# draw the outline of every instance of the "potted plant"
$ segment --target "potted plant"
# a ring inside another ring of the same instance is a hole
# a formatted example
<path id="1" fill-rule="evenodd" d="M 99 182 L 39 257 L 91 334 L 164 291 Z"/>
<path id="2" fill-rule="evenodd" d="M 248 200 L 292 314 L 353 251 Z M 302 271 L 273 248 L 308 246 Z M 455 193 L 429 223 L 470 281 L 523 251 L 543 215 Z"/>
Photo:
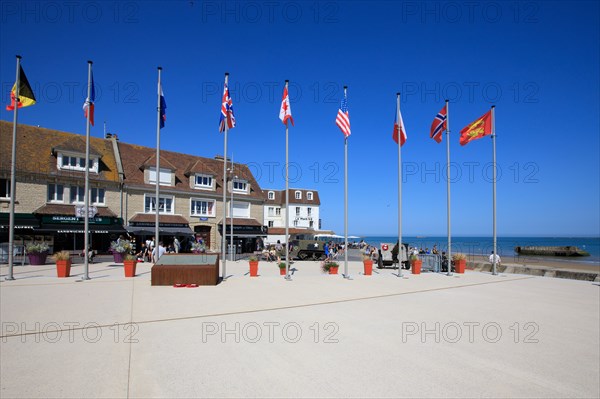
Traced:
<path id="1" fill-rule="evenodd" d="M 29 259 L 29 265 L 44 265 L 46 262 L 47 254 L 48 256 L 49 246 L 44 242 L 35 242 L 26 244 L 26 252 Z"/>
<path id="2" fill-rule="evenodd" d="M 280 271 L 280 275 L 286 275 L 286 263 L 284 262 L 280 262 L 278 265 Z"/>
<path id="3" fill-rule="evenodd" d="M 258 276 L 258 264 L 259 262 L 257 258 L 258 257 L 252 256 L 249 258 L 250 276 L 250 277 L 254 277 Z"/>
<path id="4" fill-rule="evenodd" d="M 452 259 L 454 263 L 455 271 L 457 273 L 463 273 L 465 272 L 466 264 L 466 255 L 461 253 L 457 253 L 452 255 Z"/>
<path id="5" fill-rule="evenodd" d="M 422 262 L 415 253 L 410 256 L 411 270 L 412 268 L 412 274 L 420 274 L 421 272 Z"/>
<path id="6" fill-rule="evenodd" d="M 111 242 L 110 249 L 113 254 L 115 264 L 116 263 L 123 263 L 124 258 L 125 254 L 130 252 L 132 248 L 131 242 L 128 240 L 121 239 L 116 241 Z"/>
<path id="7" fill-rule="evenodd" d="M 364 275 L 372 275 L 373 264 L 373 260 L 367 255 L 363 255 Z"/>
<path id="8" fill-rule="evenodd" d="M 332 261 L 326 261 L 322 263 L 321 268 L 324 273 L 334 274 L 338 274 L 339 263 Z"/>
<path id="9" fill-rule="evenodd" d="M 191 249 L 192 253 L 198 254 L 207 252 L 206 251 L 206 247 L 204 243 L 197 242 L 193 242 L 191 245 Z"/>
<path id="10" fill-rule="evenodd" d="M 72 264 L 70 252 L 64 250 L 54 254 L 55 259 L 56 263 L 57 277 L 62 278 L 70 277 L 71 264 Z"/>
<path id="11" fill-rule="evenodd" d="M 135 275 L 136 270 L 137 260 L 135 256 L 131 254 L 125 254 L 123 261 L 124 265 L 125 278 L 126 277 L 134 277 Z"/>

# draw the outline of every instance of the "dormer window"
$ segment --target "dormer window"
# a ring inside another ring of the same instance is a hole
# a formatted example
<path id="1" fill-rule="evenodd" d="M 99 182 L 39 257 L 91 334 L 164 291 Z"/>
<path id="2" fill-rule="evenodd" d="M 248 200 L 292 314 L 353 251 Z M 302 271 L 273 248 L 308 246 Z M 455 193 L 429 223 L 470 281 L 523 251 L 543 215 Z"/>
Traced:
<path id="1" fill-rule="evenodd" d="M 275 193 L 273 191 L 269 191 L 268 194 L 268 199 L 270 200 L 274 200 L 275 198 Z"/>
<path id="2" fill-rule="evenodd" d="M 57 165 L 58 169 L 67 170 L 85 171 L 85 156 L 75 155 L 76 154 L 59 153 L 57 157 Z M 94 173 L 98 173 L 98 158 L 94 157 L 90 157 L 89 162 L 89 171 Z"/>
<path id="3" fill-rule="evenodd" d="M 171 186 L 171 170 L 167 169 L 160 168 L 159 179 L 159 185 Z M 149 174 L 148 175 L 148 183 L 152 184 L 156 184 L 156 167 L 149 167 L 148 170 Z"/>
<path id="4" fill-rule="evenodd" d="M 195 188 L 204 189 L 212 189 L 213 187 L 213 180 L 212 176 L 203 174 L 196 174 L 195 177 Z"/>
<path id="5" fill-rule="evenodd" d="M 247 194 L 248 192 L 248 186 L 247 181 L 243 180 L 234 179 L 233 182 L 233 191 L 237 193 L 242 193 Z"/>
<path id="6" fill-rule="evenodd" d="M 301 191 L 296 191 L 295 194 L 295 199 L 302 199 L 302 195 Z"/>
<path id="7" fill-rule="evenodd" d="M 313 193 L 311 192 L 307 192 L 307 200 L 312 201 L 313 199 Z"/>

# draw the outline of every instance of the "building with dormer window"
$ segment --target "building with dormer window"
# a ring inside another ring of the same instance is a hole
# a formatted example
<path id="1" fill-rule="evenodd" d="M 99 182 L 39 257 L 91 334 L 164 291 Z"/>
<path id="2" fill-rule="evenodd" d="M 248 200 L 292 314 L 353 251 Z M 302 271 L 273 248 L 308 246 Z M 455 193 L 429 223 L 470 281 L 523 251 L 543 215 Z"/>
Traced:
<path id="1" fill-rule="evenodd" d="M 290 234 L 298 234 L 307 230 L 314 231 L 320 230 L 321 226 L 320 211 L 319 213 L 320 201 L 317 190 L 303 189 L 289 189 L 290 222 L 289 225 Z M 285 190 L 264 190 L 264 224 L 268 229 L 268 235 L 267 240 L 270 244 L 278 239 L 285 242 L 285 227 L 286 207 Z"/>

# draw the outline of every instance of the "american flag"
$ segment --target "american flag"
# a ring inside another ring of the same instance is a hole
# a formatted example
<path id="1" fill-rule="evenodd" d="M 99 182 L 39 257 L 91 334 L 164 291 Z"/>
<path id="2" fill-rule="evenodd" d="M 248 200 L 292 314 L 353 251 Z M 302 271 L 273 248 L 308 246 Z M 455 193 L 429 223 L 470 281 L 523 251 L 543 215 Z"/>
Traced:
<path id="1" fill-rule="evenodd" d="M 441 143 L 442 139 L 442 134 L 447 128 L 447 108 L 445 104 L 442 109 L 436 116 L 431 126 L 430 133 L 430 137 L 434 139 L 437 143 Z"/>
<path id="2" fill-rule="evenodd" d="M 398 142 L 398 136 L 400 132 L 401 137 L 400 144 L 402 146 L 404 145 L 407 139 L 406 131 L 403 122 L 402 115 L 401 115 L 399 106 L 398 105 L 395 118 L 393 134 L 393 139 L 397 144 Z"/>
<path id="3" fill-rule="evenodd" d="M 233 108 L 232 101 L 230 97 L 228 87 L 226 83 L 224 86 L 224 90 L 222 102 L 219 131 L 224 132 L 226 128 L 230 129 L 236 126 L 235 118 Z M 227 120 L 227 125 L 225 124 Z"/>
<path id="4" fill-rule="evenodd" d="M 346 138 L 351 135 L 350 123 L 347 102 L 347 96 L 345 92 L 341 104 L 337 114 L 336 120 L 336 124 L 340 129 Z"/>

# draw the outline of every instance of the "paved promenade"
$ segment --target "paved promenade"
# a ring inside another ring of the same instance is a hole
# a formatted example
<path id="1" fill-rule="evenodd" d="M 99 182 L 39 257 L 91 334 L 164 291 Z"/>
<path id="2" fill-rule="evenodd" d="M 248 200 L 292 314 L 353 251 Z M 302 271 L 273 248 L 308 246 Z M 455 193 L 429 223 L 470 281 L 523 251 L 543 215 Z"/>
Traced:
<path id="1" fill-rule="evenodd" d="M 0 397 L 136 398 L 157 397 L 337 397 L 341 398 L 388 397 L 502 397 L 599 398 L 600 392 L 600 288 L 599 283 L 515 274 L 494 275 L 484 272 L 467 271 L 466 275 L 425 274 L 396 277 L 397 270 L 375 270 L 373 276 L 363 276 L 361 262 L 350 262 L 351 280 L 321 273 L 317 262 L 294 262 L 293 282 L 283 280 L 275 263 L 260 262 L 258 278 L 249 278 L 247 261 L 227 262 L 228 280 L 218 286 L 191 288 L 151 287 L 149 263 L 139 264 L 136 278 L 123 278 L 123 266 L 107 262 L 90 265 L 90 281 L 80 282 L 83 265 L 74 265 L 71 278 L 56 279 L 54 265 L 15 267 L 15 281 L 6 282 L 7 266 L 0 267 L 0 320 L 2 324 L 0 347 Z"/>

